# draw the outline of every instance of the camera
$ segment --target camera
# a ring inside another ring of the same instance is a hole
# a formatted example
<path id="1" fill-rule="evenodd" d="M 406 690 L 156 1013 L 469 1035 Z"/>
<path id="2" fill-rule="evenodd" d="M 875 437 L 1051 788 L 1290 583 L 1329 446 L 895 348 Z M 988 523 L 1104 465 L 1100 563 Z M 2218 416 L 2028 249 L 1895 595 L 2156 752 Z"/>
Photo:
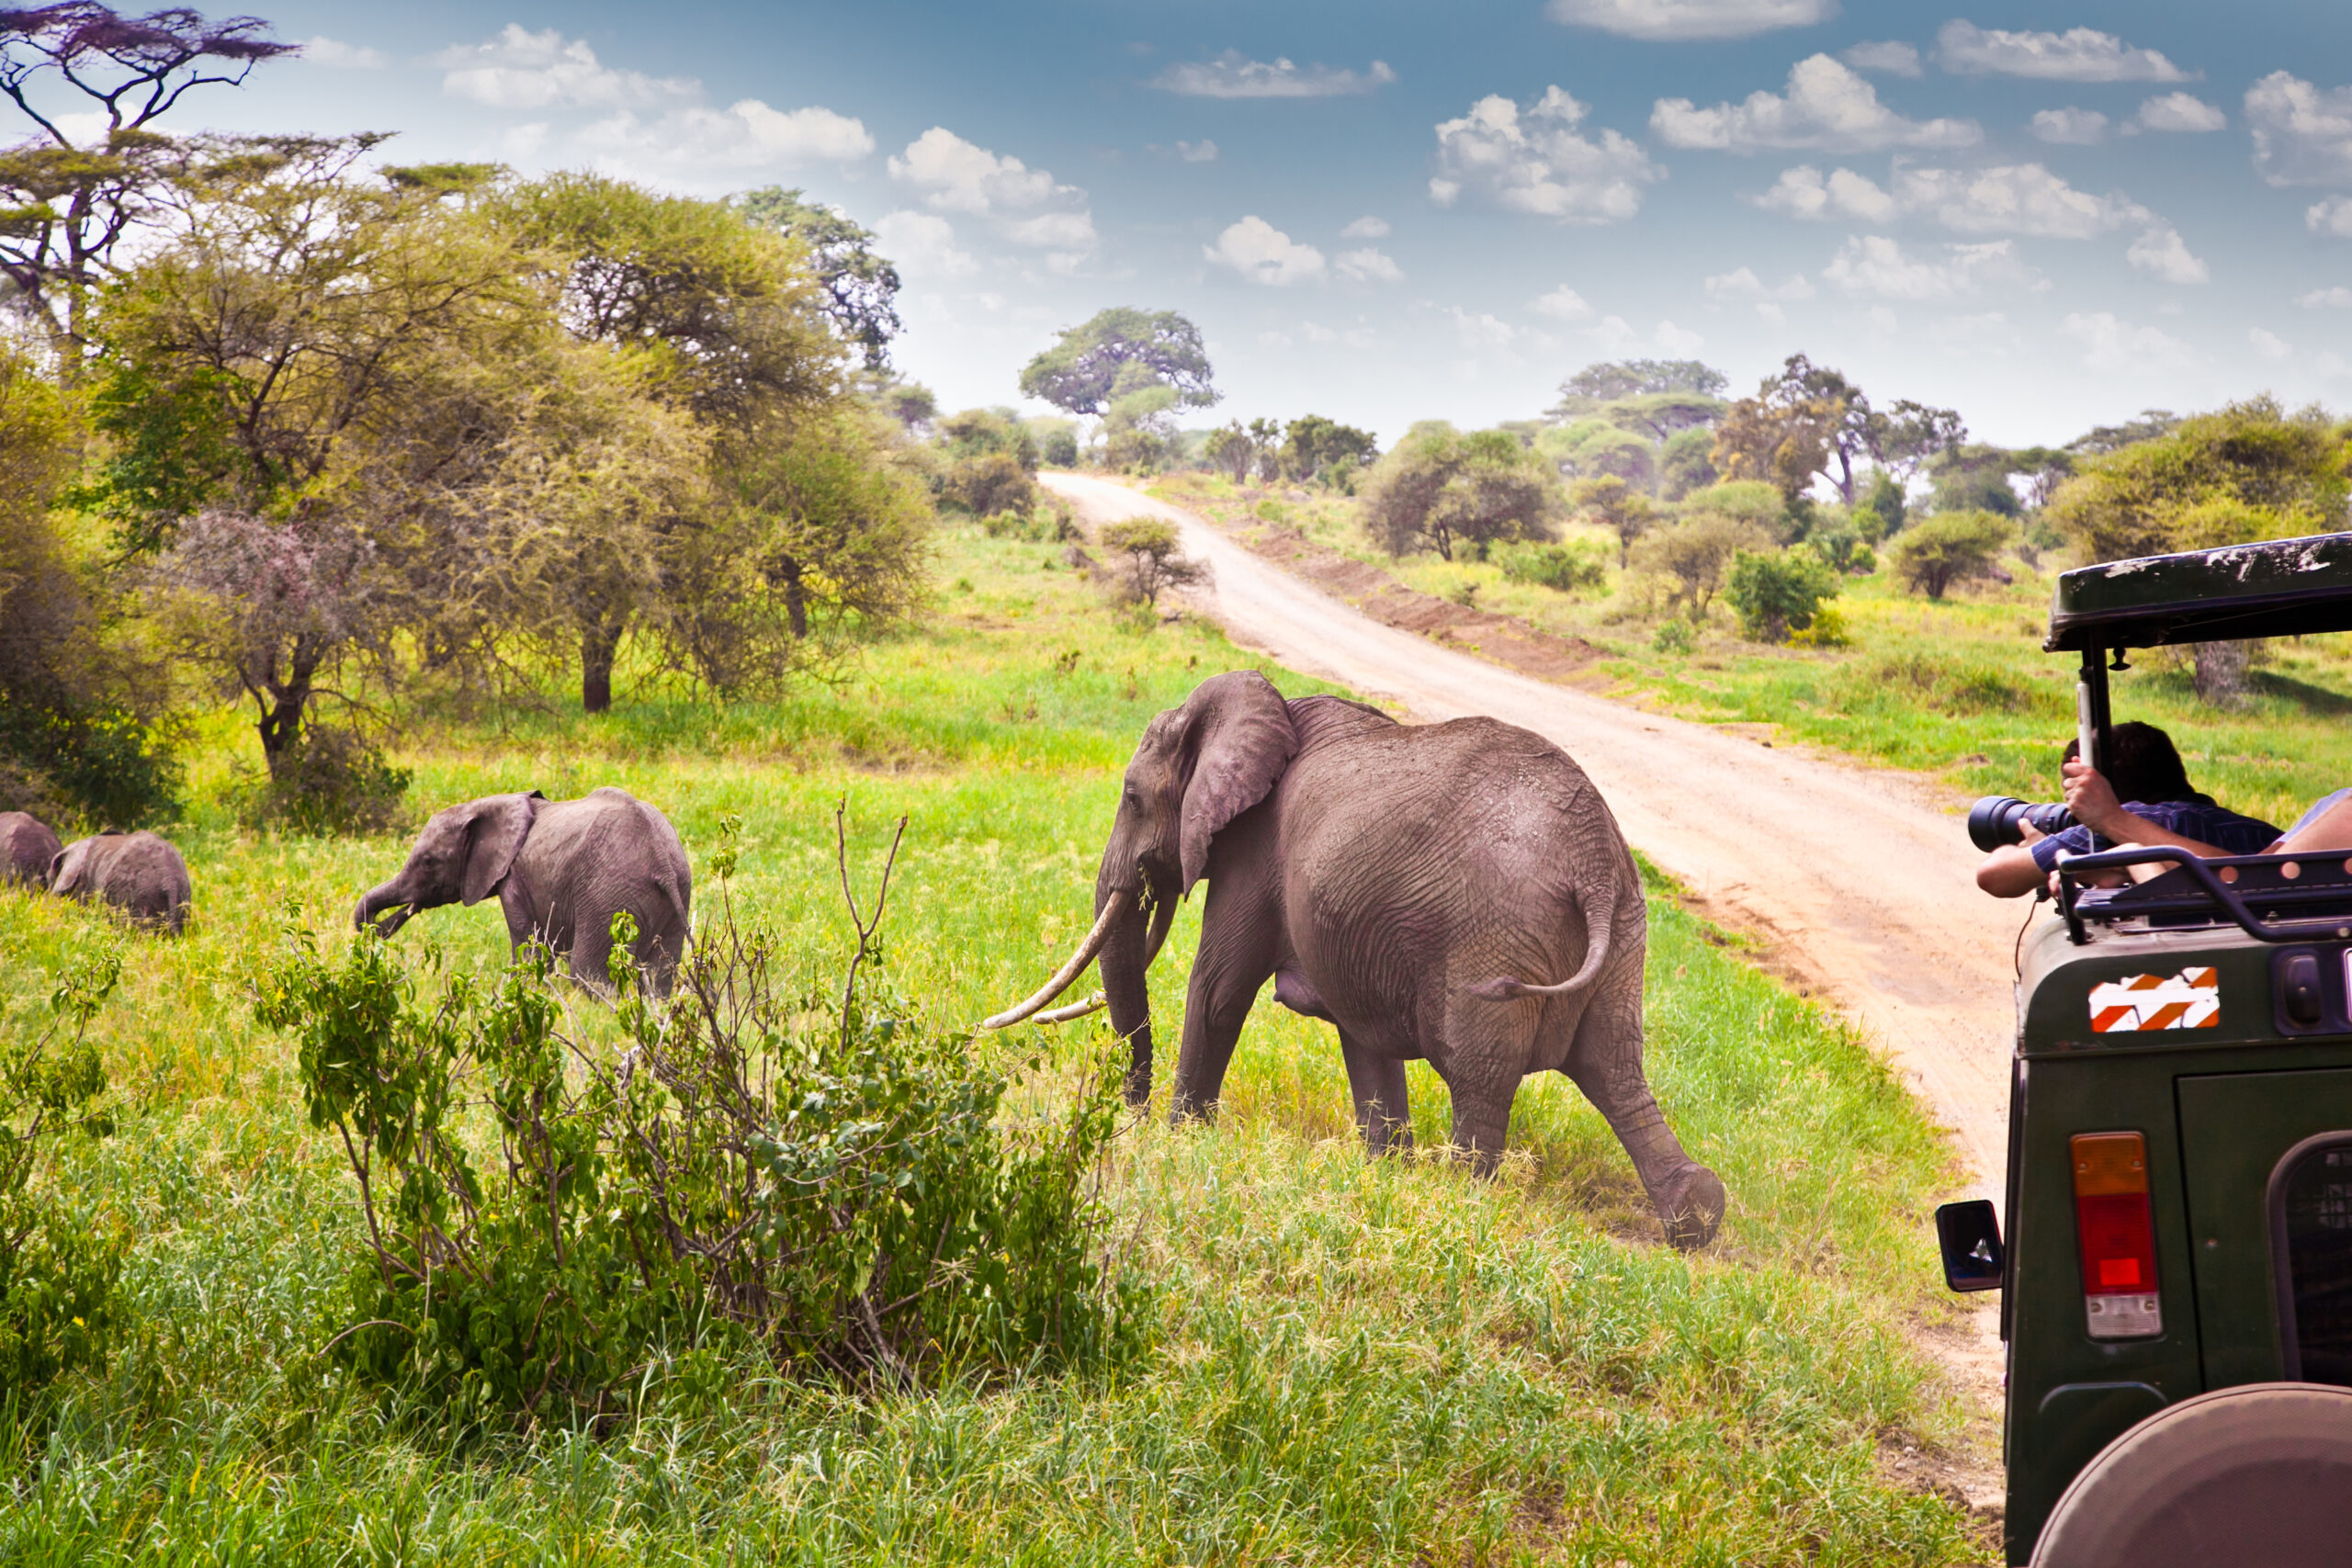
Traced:
<path id="1" fill-rule="evenodd" d="M 2044 836 L 2053 836 L 2075 825 L 2075 819 L 2064 804 L 2037 804 L 2003 796 L 1980 797 L 1968 815 L 1968 834 L 1977 849 L 1985 852 L 2023 840 L 2019 824 L 2029 824 Z"/>

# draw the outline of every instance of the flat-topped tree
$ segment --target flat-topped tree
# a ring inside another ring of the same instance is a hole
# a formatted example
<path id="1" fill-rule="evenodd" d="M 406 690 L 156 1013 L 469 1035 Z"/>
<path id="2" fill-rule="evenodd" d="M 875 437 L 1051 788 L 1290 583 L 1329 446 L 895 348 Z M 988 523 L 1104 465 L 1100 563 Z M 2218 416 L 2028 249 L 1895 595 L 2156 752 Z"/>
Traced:
<path id="1" fill-rule="evenodd" d="M 799 189 L 770 186 L 740 195 L 729 204 L 749 221 L 788 236 L 807 246 L 810 266 L 827 294 L 825 311 L 844 341 L 859 348 L 867 370 L 881 371 L 888 366 L 888 343 L 902 330 L 894 302 L 901 282 L 893 264 L 874 251 L 875 234 L 837 210 L 805 201 Z"/>
<path id="2" fill-rule="evenodd" d="M 149 127 L 198 85 L 241 85 L 256 64 L 300 51 L 266 36 L 271 24 L 249 16 L 209 21 L 191 8 L 175 7 L 135 17 L 85 0 L 0 11 L 0 89 L 38 133 L 0 154 L 0 269 L 69 363 L 79 354 L 85 296 L 112 274 L 111 253 L 128 231 L 153 215 L 179 164 L 178 148 Z M 77 144 L 61 124 L 70 117 L 39 106 L 61 90 L 79 94 L 105 122 L 104 134 Z"/>
<path id="3" fill-rule="evenodd" d="M 1102 414 L 1117 400 L 1159 386 L 1170 389 L 1181 406 L 1206 407 L 1219 400 L 1198 327 L 1175 311 L 1148 312 L 1130 308 L 1102 310 L 1081 326 L 1062 331 L 1055 345 L 1035 355 L 1021 373 L 1019 389 L 1074 414 Z"/>

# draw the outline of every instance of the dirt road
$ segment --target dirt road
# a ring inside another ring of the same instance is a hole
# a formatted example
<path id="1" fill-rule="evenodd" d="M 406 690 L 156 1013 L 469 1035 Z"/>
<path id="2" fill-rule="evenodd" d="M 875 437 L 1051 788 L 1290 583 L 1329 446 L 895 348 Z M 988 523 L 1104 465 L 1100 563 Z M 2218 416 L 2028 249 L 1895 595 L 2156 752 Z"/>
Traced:
<path id="1" fill-rule="evenodd" d="M 1769 942 L 1780 964 L 1882 1043 L 1970 1159 L 1979 1194 L 1998 1200 L 2005 1156 L 2014 944 L 2023 906 L 1987 898 L 1972 883 L 1976 856 L 1941 793 L 1904 777 L 1821 760 L 1538 681 L 1377 623 L 1265 562 L 1198 517 L 1105 479 L 1050 473 L 1042 480 L 1093 523 L 1148 513 L 1179 525 L 1188 552 L 1212 562 L 1216 582 L 1205 602 L 1237 643 L 1366 694 L 1395 699 L 1419 721 L 1487 714 L 1540 732 L 1566 750 L 1599 785 L 1631 842 L 1691 886 L 1716 918 Z"/>

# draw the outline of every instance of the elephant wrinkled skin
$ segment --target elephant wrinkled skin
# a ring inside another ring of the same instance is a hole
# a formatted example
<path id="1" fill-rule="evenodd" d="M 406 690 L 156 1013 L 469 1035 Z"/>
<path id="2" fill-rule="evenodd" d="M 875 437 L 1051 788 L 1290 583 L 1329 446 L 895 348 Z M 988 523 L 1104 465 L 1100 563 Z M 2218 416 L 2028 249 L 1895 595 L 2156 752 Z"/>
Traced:
<path id="1" fill-rule="evenodd" d="M 185 862 L 175 846 L 150 831 L 103 835 L 81 839 L 59 850 L 51 863 L 46 884 L 52 894 L 84 899 L 94 894 L 140 924 L 162 927 L 175 936 L 183 932 L 192 888 Z"/>
<path id="2" fill-rule="evenodd" d="M 456 903 L 470 906 L 496 894 L 514 948 L 536 937 L 568 960 L 571 976 L 600 993 L 608 993 L 612 919 L 624 910 L 635 919 L 638 932 L 630 953 L 653 994 L 667 996 L 690 928 L 691 872 L 681 840 L 662 812 L 609 785 L 579 799 L 549 803 L 539 792 L 489 796 L 447 807 L 429 819 L 400 873 L 361 897 L 353 914 L 355 929 L 371 925 L 387 937 L 419 910 Z"/>
<path id="3" fill-rule="evenodd" d="M 1696 1247 L 1713 1236 L 1726 1201 L 1720 1179 L 1683 1152 L 1644 1079 L 1642 992 L 1647 919 L 1638 874 L 1612 815 L 1582 771 L 1553 744 L 1530 732 L 1484 717 L 1408 728 L 1363 705 L 1320 695 L 1287 702 L 1255 671 L 1216 675 L 1151 723 L 1126 772 L 1120 807 L 1097 874 L 1095 934 L 1114 1030 L 1130 1043 L 1129 1099 L 1150 1092 L 1153 1044 L 1144 975 L 1179 900 L 1204 877 L 1209 886 L 1188 994 L 1170 1114 L 1204 1114 L 1215 1104 L 1249 1009 L 1270 976 L 1278 1003 L 1337 1025 L 1359 1123 L 1372 1152 L 1409 1142 L 1405 1062 L 1426 1058 L 1452 1094 L 1453 1141 L 1487 1173 L 1499 1161 L 1515 1090 L 1525 1074 L 1552 1069 L 1569 1076 L 1619 1134 L 1674 1246 Z M 1043 994 L 990 1023 L 1007 1024 L 1052 998 Z"/>

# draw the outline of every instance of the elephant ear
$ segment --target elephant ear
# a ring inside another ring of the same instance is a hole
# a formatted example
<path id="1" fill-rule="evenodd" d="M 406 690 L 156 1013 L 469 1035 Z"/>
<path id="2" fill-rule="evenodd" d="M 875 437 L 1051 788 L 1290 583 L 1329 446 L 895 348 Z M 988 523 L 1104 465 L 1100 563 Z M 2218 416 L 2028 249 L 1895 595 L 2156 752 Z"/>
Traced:
<path id="1" fill-rule="evenodd" d="M 469 908 L 494 893 L 504 879 L 529 832 L 543 795 L 535 790 L 526 795 L 493 795 L 476 802 L 468 827 L 467 852 L 462 876 L 461 903 Z"/>
<path id="2" fill-rule="evenodd" d="M 1183 793 L 1181 823 L 1182 890 L 1187 894 L 1204 874 L 1212 839 L 1237 817 L 1265 797 L 1299 748 L 1284 699 L 1258 671 L 1241 671 L 1215 676 L 1196 688 L 1182 710 L 1192 762 Z"/>

